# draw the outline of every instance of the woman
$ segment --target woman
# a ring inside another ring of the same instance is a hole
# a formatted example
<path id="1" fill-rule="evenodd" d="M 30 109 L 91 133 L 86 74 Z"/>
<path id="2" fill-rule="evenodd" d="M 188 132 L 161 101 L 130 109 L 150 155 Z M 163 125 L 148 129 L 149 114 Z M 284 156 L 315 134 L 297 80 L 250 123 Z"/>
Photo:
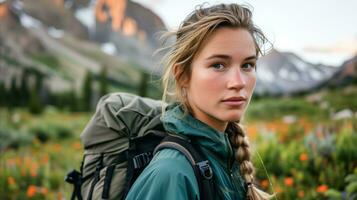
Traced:
<path id="1" fill-rule="evenodd" d="M 168 94 L 175 94 L 175 103 L 169 105 L 164 112 L 162 119 L 165 129 L 169 132 L 180 137 L 188 138 L 198 143 L 199 147 L 210 162 L 213 170 L 215 187 L 217 188 L 215 199 L 269 199 L 270 195 L 259 190 L 253 185 L 253 173 L 254 169 L 250 159 L 249 143 L 245 134 L 238 124 L 242 118 L 251 98 L 256 82 L 256 64 L 259 54 L 261 54 L 260 47 L 266 40 L 262 32 L 253 24 L 251 10 L 236 4 L 221 4 L 210 7 L 198 9 L 189 16 L 175 33 L 177 41 L 171 46 L 171 50 L 166 58 L 167 69 L 164 78 L 164 100 L 167 100 Z M 192 167 L 181 152 L 171 149 L 163 149 L 157 153 L 149 165 L 138 178 L 129 192 L 127 199 L 199 199 L 200 194 Z M 173 84 L 174 92 L 169 90 Z"/>

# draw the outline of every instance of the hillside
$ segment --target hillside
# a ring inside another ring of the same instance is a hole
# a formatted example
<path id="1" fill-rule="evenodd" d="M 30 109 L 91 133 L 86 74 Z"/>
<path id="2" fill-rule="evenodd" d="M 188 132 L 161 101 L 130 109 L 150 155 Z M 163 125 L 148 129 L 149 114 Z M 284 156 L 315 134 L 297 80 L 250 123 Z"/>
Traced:
<path id="1" fill-rule="evenodd" d="M 125 28 L 127 23 L 123 23 L 123 29 L 119 30 L 110 29 L 107 33 L 112 35 L 113 41 L 100 42 L 98 38 L 100 34 L 96 32 L 97 38 L 90 34 L 101 26 L 107 26 L 109 22 L 102 22 L 98 21 L 96 26 L 87 27 L 75 16 L 79 9 L 84 9 L 89 2 L 82 1 L 82 4 L 69 4 L 70 1 L 65 1 L 40 0 L 35 2 L 5 1 L 0 4 L 0 22 L 1 28 L 0 33 L 1 51 L 0 80 L 8 89 L 14 77 L 19 82 L 23 73 L 38 74 L 44 77 L 44 87 L 51 91 L 61 91 L 70 90 L 74 87 L 77 91 L 81 86 L 85 74 L 88 70 L 97 77 L 103 68 L 107 68 L 110 87 L 115 91 L 119 90 L 137 93 L 144 81 L 150 80 L 144 77 L 152 74 L 150 67 L 156 62 L 150 54 L 153 50 L 152 40 L 154 29 L 159 26 L 164 27 L 162 22 L 149 10 L 129 1 L 126 10 L 128 20 L 139 18 L 143 24 L 156 24 L 156 26 L 144 27 L 142 32 L 140 23 L 136 28 L 143 36 L 147 35 L 147 43 L 135 35 L 124 35 L 129 31 Z"/>

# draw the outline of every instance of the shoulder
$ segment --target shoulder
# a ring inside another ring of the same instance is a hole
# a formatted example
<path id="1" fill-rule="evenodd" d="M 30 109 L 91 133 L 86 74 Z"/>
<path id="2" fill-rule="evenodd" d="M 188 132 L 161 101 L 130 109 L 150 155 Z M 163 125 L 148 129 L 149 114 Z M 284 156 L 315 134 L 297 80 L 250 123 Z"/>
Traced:
<path id="1" fill-rule="evenodd" d="M 188 160 L 186 160 L 185 156 L 176 150 L 172 149 L 163 149 L 157 153 L 153 159 L 140 175 L 129 192 L 127 199 L 172 199 L 177 200 L 196 199 L 199 195 L 199 190 L 194 172 Z M 141 194 L 145 194 L 145 196 L 141 196 Z"/>
<path id="2" fill-rule="evenodd" d="M 160 170 L 161 175 L 162 174 L 174 176 L 186 176 L 191 179 L 196 180 L 194 172 L 192 167 L 190 163 L 182 153 L 177 150 L 173 149 L 166 148 L 161 150 L 156 154 L 147 168 L 149 170 Z"/>

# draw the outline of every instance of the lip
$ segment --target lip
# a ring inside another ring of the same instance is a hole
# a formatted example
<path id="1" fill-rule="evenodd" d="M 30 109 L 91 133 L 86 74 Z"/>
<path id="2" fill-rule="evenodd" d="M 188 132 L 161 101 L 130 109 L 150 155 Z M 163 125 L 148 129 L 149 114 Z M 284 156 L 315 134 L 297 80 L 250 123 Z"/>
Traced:
<path id="1" fill-rule="evenodd" d="M 243 105 L 246 101 L 246 98 L 244 97 L 239 96 L 241 97 L 232 97 L 222 100 L 223 103 L 229 106 L 239 106 Z"/>

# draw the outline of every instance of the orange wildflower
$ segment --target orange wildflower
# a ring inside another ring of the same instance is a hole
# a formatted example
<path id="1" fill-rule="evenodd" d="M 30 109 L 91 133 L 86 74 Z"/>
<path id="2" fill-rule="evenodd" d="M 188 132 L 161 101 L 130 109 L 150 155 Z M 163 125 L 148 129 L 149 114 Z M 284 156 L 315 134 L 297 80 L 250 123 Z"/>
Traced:
<path id="1" fill-rule="evenodd" d="M 288 177 L 284 179 L 284 182 L 286 186 L 292 186 L 294 182 L 293 178 L 292 177 Z"/>
<path id="2" fill-rule="evenodd" d="M 21 168 L 20 173 L 21 176 L 26 176 L 26 170 L 23 168 Z"/>
<path id="3" fill-rule="evenodd" d="M 7 180 L 8 180 L 8 185 L 12 186 L 16 184 L 16 183 L 15 179 L 11 176 L 9 176 Z"/>
<path id="4" fill-rule="evenodd" d="M 63 200 L 63 196 L 61 192 L 58 192 L 57 195 L 57 200 Z"/>
<path id="5" fill-rule="evenodd" d="M 247 130 L 247 135 L 248 133 L 250 138 L 255 138 L 258 134 L 258 128 L 256 126 L 252 125 L 253 126 L 250 126 L 246 128 Z"/>
<path id="6" fill-rule="evenodd" d="M 72 145 L 73 148 L 77 150 L 79 150 L 83 147 L 82 146 L 80 142 L 74 142 Z"/>
<path id="7" fill-rule="evenodd" d="M 302 153 L 301 155 L 300 153 L 300 161 L 303 162 L 308 160 L 309 158 L 307 154 L 306 153 Z"/>
<path id="8" fill-rule="evenodd" d="M 38 173 L 37 174 L 37 169 L 31 169 L 30 172 L 30 176 L 33 177 L 37 177 Z"/>
<path id="9" fill-rule="evenodd" d="M 33 177 L 36 177 L 38 173 L 37 174 L 38 168 L 38 164 L 35 162 L 34 161 L 31 165 L 30 171 L 30 175 Z"/>
<path id="10" fill-rule="evenodd" d="M 40 191 L 43 195 L 47 195 L 48 193 L 48 189 L 44 187 L 43 186 L 40 190 Z"/>
<path id="11" fill-rule="evenodd" d="M 23 158 L 24 164 L 25 166 L 30 167 L 30 166 L 32 162 L 31 163 L 31 158 L 27 156 Z"/>
<path id="12" fill-rule="evenodd" d="M 54 144 L 53 148 L 55 152 L 57 152 L 61 151 L 61 147 L 62 148 L 60 144 L 56 143 L 57 144 Z"/>
<path id="13" fill-rule="evenodd" d="M 317 187 L 316 191 L 319 193 L 324 193 L 328 190 L 328 186 L 326 185 L 321 185 Z"/>
<path id="14" fill-rule="evenodd" d="M 304 191 L 300 190 L 299 192 L 298 190 L 298 197 L 303 198 L 305 194 L 304 195 Z"/>
<path id="15" fill-rule="evenodd" d="M 31 197 L 35 196 L 37 189 L 37 187 L 33 185 L 30 185 L 27 190 L 27 194 L 26 192 L 28 198 L 33 198 Z"/>
<path id="16" fill-rule="evenodd" d="M 268 188 L 269 186 L 269 181 L 266 179 L 265 179 L 261 181 L 261 186 L 264 188 Z"/>
<path id="17" fill-rule="evenodd" d="M 44 166 L 45 165 L 49 162 L 49 158 L 48 154 L 46 154 L 42 157 L 41 162 Z"/>
<path id="18" fill-rule="evenodd" d="M 303 162 L 308 160 L 308 155 L 305 153 L 300 154 L 300 158 L 299 156 L 300 161 L 302 161 Z"/>

